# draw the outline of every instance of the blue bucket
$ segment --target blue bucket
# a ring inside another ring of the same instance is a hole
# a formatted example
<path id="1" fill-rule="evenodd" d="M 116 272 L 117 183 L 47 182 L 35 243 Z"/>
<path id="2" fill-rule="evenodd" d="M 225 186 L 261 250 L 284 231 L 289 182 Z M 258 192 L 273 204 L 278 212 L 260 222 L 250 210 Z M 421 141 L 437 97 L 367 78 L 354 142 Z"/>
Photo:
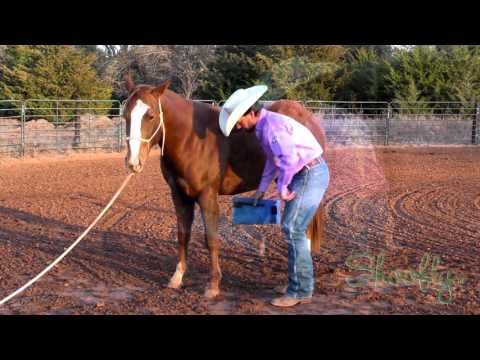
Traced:
<path id="1" fill-rule="evenodd" d="M 242 224 L 246 225 L 259 224 L 281 224 L 281 200 L 259 200 L 256 206 L 253 206 L 254 198 L 237 197 L 233 199 L 233 224 L 236 225 Z"/>

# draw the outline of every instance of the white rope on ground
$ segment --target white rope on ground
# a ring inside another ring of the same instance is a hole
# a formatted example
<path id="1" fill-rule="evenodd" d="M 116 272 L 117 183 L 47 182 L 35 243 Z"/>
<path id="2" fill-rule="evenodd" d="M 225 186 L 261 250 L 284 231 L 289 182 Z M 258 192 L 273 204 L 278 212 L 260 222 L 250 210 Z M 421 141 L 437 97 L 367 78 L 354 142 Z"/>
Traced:
<path id="1" fill-rule="evenodd" d="M 97 217 L 90 225 L 77 239 L 69 248 L 54 261 L 46 268 L 40 273 L 23 286 L 11 294 L 0 301 L 0 306 L 7 302 L 11 299 L 25 290 L 41 278 L 64 258 L 89 232 L 103 216 L 113 204 L 125 187 L 134 174 L 135 173 L 130 173 L 124 181 L 118 190 L 114 195 L 110 201 L 101 212 Z"/>

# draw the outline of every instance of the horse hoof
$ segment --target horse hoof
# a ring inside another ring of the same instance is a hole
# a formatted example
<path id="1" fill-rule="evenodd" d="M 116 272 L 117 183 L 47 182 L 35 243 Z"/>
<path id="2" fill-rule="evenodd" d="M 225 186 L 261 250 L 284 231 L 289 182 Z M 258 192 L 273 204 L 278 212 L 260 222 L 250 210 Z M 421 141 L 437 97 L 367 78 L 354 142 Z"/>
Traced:
<path id="1" fill-rule="evenodd" d="M 168 288 L 173 289 L 179 289 L 182 285 L 182 281 L 170 280 L 169 284 L 167 286 Z"/>
<path id="2" fill-rule="evenodd" d="M 220 294 L 220 290 L 218 289 L 206 289 L 205 292 L 204 296 L 208 299 L 212 299 L 219 295 Z"/>
<path id="3" fill-rule="evenodd" d="M 263 240 L 260 244 L 258 249 L 258 253 L 260 257 L 264 257 L 265 255 L 266 246 L 264 241 Z"/>
<path id="4" fill-rule="evenodd" d="M 259 251 L 259 255 L 260 257 L 264 257 L 265 255 L 265 248 L 263 247 L 264 248 L 260 248 Z"/>

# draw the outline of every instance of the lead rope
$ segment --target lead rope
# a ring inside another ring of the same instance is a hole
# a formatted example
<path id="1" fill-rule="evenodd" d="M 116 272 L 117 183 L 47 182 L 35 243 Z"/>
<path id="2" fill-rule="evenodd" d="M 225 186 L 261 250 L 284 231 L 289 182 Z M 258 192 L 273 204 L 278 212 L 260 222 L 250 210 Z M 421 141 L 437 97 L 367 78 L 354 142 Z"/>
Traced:
<path id="1" fill-rule="evenodd" d="M 109 202 L 97 217 L 90 225 L 77 239 L 70 247 L 55 260 L 36 276 L 28 282 L 23 286 L 12 293 L 0 301 L 0 306 L 19 294 L 25 290 L 37 281 L 42 277 L 63 259 L 78 244 L 89 232 L 97 223 L 111 206 L 123 190 L 134 174 L 135 173 L 130 173 L 127 177 Z"/>
<path id="2" fill-rule="evenodd" d="M 41 278 L 47 273 L 56 265 L 70 252 L 79 244 L 81 240 L 85 237 L 104 215 L 109 209 L 124 189 L 134 174 L 135 173 L 130 173 L 109 202 L 96 218 L 90 225 L 76 240 L 70 247 L 49 265 L 44 270 L 24 285 L 0 301 L 0 306 L 1 306 L 28 288 Z M 159 98 L 160 120 L 159 125 L 153 135 L 148 139 L 139 138 L 140 141 L 149 143 L 151 141 L 161 128 L 163 128 L 162 139 L 161 156 L 163 156 L 166 133 L 165 130 L 163 114 L 161 103 Z M 128 136 L 125 140 L 129 140 Z"/>
<path id="3" fill-rule="evenodd" d="M 166 128 L 164 124 L 163 113 L 162 106 L 159 98 L 160 119 L 160 121 L 162 125 L 163 130 L 162 133 L 162 140 L 161 155 L 163 158 L 164 151 L 164 147 L 166 135 Z"/>

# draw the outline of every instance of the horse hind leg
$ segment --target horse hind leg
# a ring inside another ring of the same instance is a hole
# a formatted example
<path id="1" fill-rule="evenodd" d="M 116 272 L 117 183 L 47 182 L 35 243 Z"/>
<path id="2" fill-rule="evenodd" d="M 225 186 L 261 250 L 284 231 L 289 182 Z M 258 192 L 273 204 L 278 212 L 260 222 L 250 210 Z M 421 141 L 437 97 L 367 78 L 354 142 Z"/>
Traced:
<path id="1" fill-rule="evenodd" d="M 260 257 L 264 257 L 265 255 L 266 246 L 265 239 L 263 236 L 261 236 L 259 245 L 258 249 L 259 255 Z"/>
<path id="2" fill-rule="evenodd" d="M 183 265 L 182 262 L 178 262 L 177 264 L 175 273 L 172 276 L 168 284 L 168 288 L 175 289 L 177 289 L 181 287 L 183 283 L 183 277 L 186 271 L 186 267 L 184 263 Z"/>
<path id="3" fill-rule="evenodd" d="M 181 287 L 183 282 L 183 277 L 187 269 L 187 261 L 188 245 L 191 235 L 191 227 L 194 217 L 194 201 L 184 195 L 177 192 L 178 193 L 173 193 L 173 197 L 177 218 L 178 246 L 178 250 L 179 262 L 177 263 L 176 270 L 169 282 L 168 287 L 170 288 L 177 289 Z"/>
<path id="4" fill-rule="evenodd" d="M 254 236 L 250 235 L 251 236 L 254 238 L 255 242 L 255 244 L 258 246 L 257 251 L 258 249 L 258 254 L 260 257 L 264 257 L 265 256 L 266 244 L 265 236 L 261 233 L 259 232 L 257 228 L 253 228 Z"/>

